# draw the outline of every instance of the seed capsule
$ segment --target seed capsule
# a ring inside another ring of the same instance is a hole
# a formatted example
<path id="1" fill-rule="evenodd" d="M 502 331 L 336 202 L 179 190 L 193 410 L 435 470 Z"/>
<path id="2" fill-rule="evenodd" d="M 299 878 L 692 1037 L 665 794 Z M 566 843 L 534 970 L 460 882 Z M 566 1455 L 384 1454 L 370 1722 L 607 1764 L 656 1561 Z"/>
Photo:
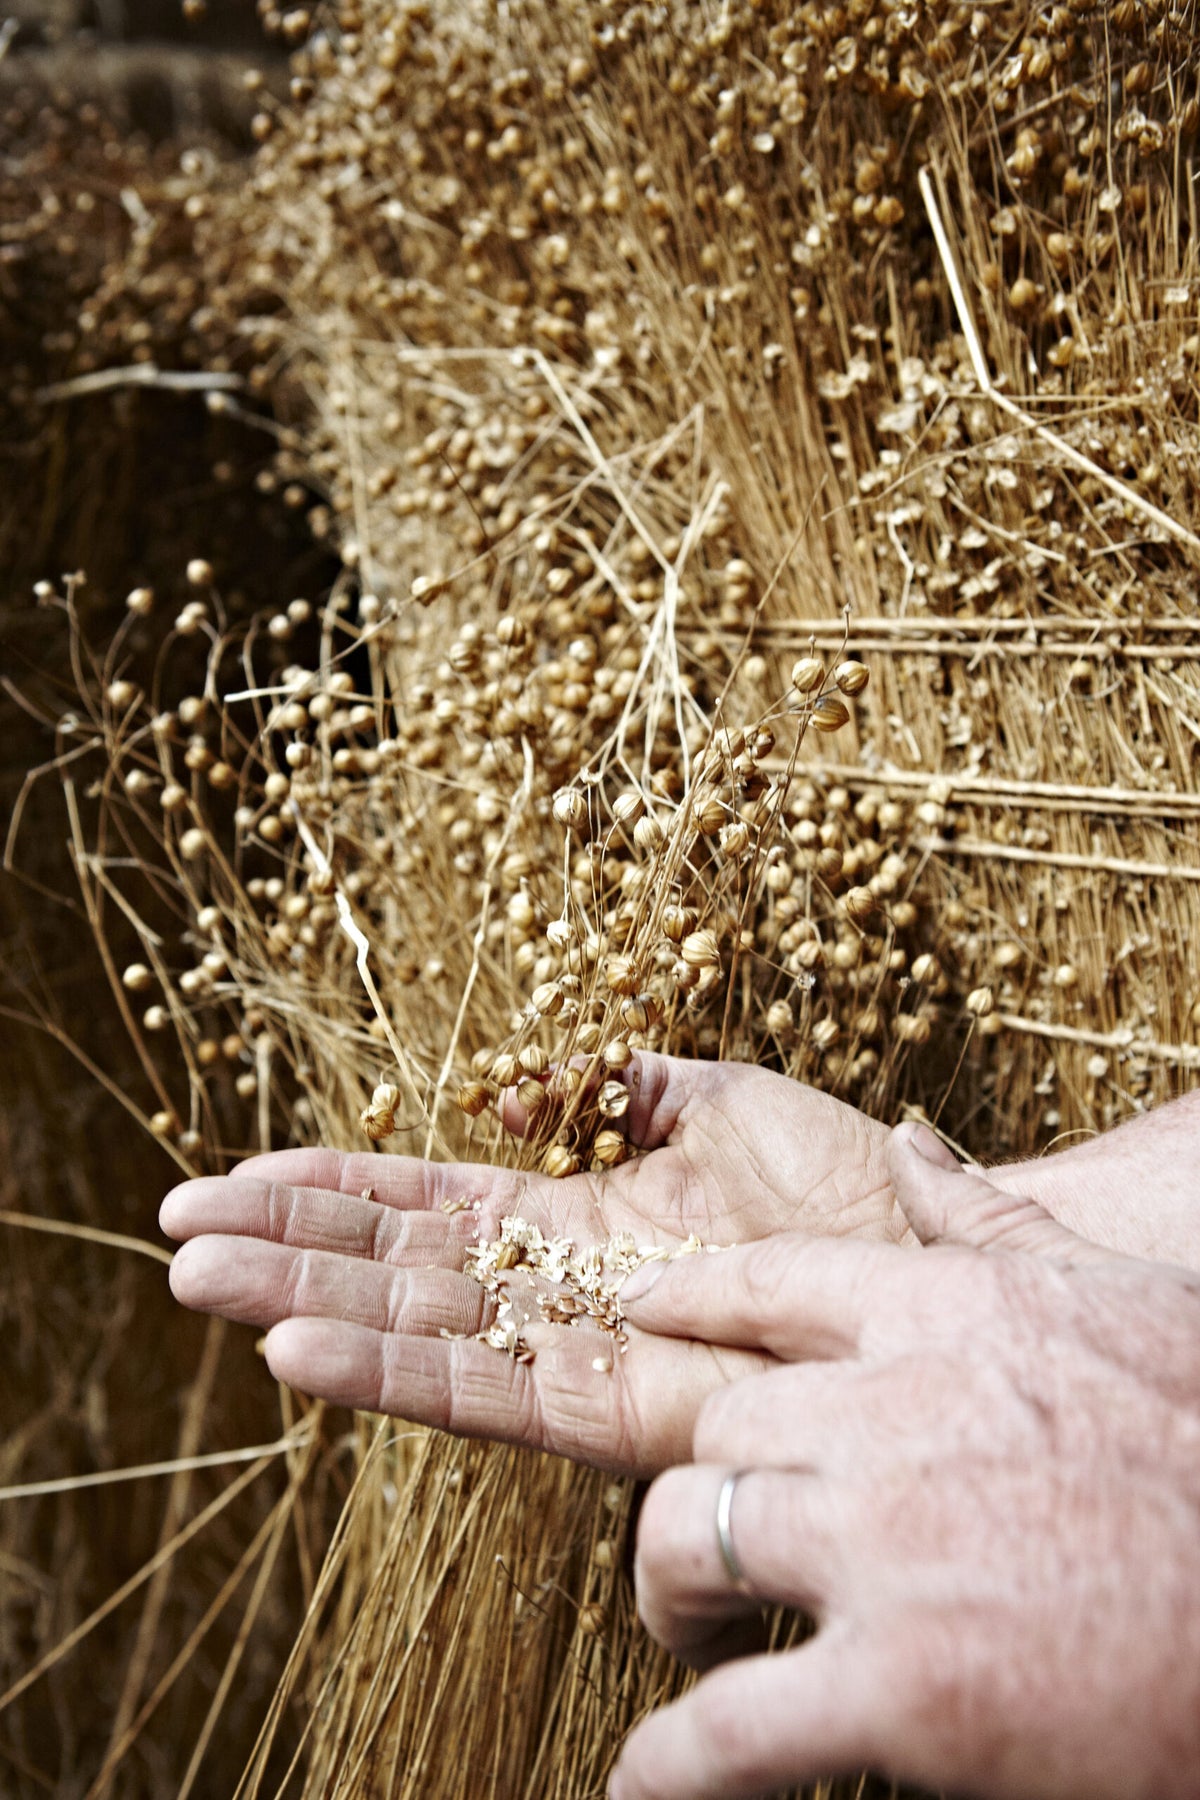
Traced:
<path id="1" fill-rule="evenodd" d="M 769 1032 L 782 1039 L 789 1039 L 794 1032 L 795 1024 L 792 1008 L 786 1000 L 775 1001 L 767 1010 L 766 1022 Z"/>
<path id="2" fill-rule="evenodd" d="M 530 997 L 530 1006 L 541 1016 L 552 1017 L 562 1010 L 563 994 L 556 982 L 548 981 L 539 984 L 533 991 Z"/>
<path id="3" fill-rule="evenodd" d="M 631 1063 L 633 1054 L 628 1044 L 621 1039 L 613 1039 L 606 1044 L 601 1053 L 602 1059 L 607 1067 L 614 1069 L 621 1069 L 626 1067 Z"/>
<path id="4" fill-rule="evenodd" d="M 833 733 L 842 728 L 849 720 L 850 714 L 844 702 L 836 695 L 831 694 L 822 696 L 815 702 L 812 713 L 812 724 L 822 733 Z"/>
<path id="5" fill-rule="evenodd" d="M 531 1114 L 539 1109 L 546 1100 L 546 1089 L 540 1081 L 531 1076 L 527 1076 L 518 1082 L 516 1089 L 516 1096 L 526 1113 Z"/>
<path id="6" fill-rule="evenodd" d="M 846 660 L 837 665 L 834 671 L 834 678 L 837 686 L 844 693 L 851 696 L 859 695 L 869 683 L 869 671 L 865 665 L 855 660 Z"/>
<path id="7" fill-rule="evenodd" d="M 866 923 L 877 909 L 876 897 L 869 888 L 862 886 L 850 887 L 843 897 L 842 904 L 847 915 L 855 924 L 862 925 Z"/>
<path id="8" fill-rule="evenodd" d="M 131 963 L 122 973 L 122 983 L 130 992 L 144 992 L 153 985 L 154 977 L 149 967 L 141 963 Z"/>
<path id="9" fill-rule="evenodd" d="M 597 1095 L 597 1108 L 601 1116 L 609 1119 L 622 1117 L 627 1113 L 630 1103 L 630 1092 L 623 1082 L 616 1080 L 610 1080 L 603 1083 Z"/>
<path id="10" fill-rule="evenodd" d="M 715 932 L 706 928 L 688 934 L 682 941 L 680 948 L 682 959 L 693 967 L 719 966 L 720 960 L 719 944 Z"/>
<path id="11" fill-rule="evenodd" d="M 727 816 L 725 805 L 714 794 L 698 798 L 692 809 L 692 820 L 697 831 L 704 835 L 713 835 L 719 831 Z"/>
<path id="12" fill-rule="evenodd" d="M 616 993 L 626 995 L 636 994 L 640 986 L 639 973 L 633 958 L 623 955 L 614 955 L 606 959 L 604 972 L 607 984 Z"/>
<path id="13" fill-rule="evenodd" d="M 585 823 L 587 816 L 587 804 L 584 796 L 578 789 L 564 789 L 555 795 L 552 805 L 552 813 L 555 820 L 561 825 L 577 830 Z"/>
<path id="14" fill-rule="evenodd" d="M 627 1154 L 627 1144 L 622 1134 L 614 1130 L 601 1130 L 595 1137 L 592 1148 L 592 1156 L 594 1161 L 604 1168 L 615 1166 L 624 1160 Z"/>
<path id="15" fill-rule="evenodd" d="M 677 904 L 671 904 L 665 908 L 662 917 L 663 930 L 668 939 L 679 944 L 695 924 L 696 916 L 693 909 Z"/>
<path id="16" fill-rule="evenodd" d="M 463 1084 L 457 1091 L 457 1104 L 464 1114 L 470 1117 L 476 1117 L 486 1110 L 492 1100 L 492 1090 L 486 1082 L 476 1080 Z"/>
<path id="17" fill-rule="evenodd" d="M 792 684 L 798 692 L 805 694 L 813 692 L 822 685 L 824 678 L 824 668 L 821 662 L 813 657 L 806 657 L 797 661 L 793 666 L 791 673 Z"/>
<path id="18" fill-rule="evenodd" d="M 612 808 L 613 816 L 617 823 L 623 825 L 635 825 L 645 811 L 645 803 L 642 795 L 634 789 L 616 796 Z"/>
<path id="19" fill-rule="evenodd" d="M 542 1160 L 543 1171 L 552 1178 L 559 1179 L 578 1173 L 581 1164 L 579 1156 L 564 1145 L 552 1144 L 546 1151 Z"/>

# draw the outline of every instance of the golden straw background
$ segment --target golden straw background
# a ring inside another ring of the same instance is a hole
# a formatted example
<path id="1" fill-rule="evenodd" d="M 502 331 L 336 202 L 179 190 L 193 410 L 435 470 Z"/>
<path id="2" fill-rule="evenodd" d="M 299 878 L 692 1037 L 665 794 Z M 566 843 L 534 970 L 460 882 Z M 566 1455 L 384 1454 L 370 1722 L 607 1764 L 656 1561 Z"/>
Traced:
<path id="1" fill-rule="evenodd" d="M 183 45 L 86 49 L 65 6 L 55 48 L 33 12 L 0 40 L 0 324 L 11 374 L 2 397 L 6 856 L 0 1546 L 0 1787 L 14 1795 L 598 1796 L 624 1732 L 685 1679 L 637 1628 L 629 1573 L 633 1488 L 565 1462 L 339 1414 L 271 1384 L 249 1333 L 183 1316 L 165 1293 L 154 1209 L 171 1180 L 288 1143 L 367 1148 L 359 1114 L 403 1128 L 380 1147 L 568 1172 L 623 1156 L 589 1090 L 556 1077 L 522 1144 L 499 1129 L 499 1096 L 575 1056 L 609 1072 L 639 1047 L 765 1063 L 892 1120 L 920 1112 L 975 1156 L 1045 1153 L 1191 1085 L 1200 1059 L 1197 578 L 1200 573 L 1196 6 L 1116 4 L 447 3 L 369 0 L 303 9 L 229 7 L 171 22 Z"/>

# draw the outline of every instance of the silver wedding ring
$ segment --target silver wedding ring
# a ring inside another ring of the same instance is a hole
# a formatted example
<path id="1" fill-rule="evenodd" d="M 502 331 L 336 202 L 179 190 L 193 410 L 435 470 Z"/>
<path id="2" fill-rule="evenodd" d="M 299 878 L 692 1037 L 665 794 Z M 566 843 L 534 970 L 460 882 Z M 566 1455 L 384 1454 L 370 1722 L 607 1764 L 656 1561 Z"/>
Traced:
<path id="1" fill-rule="evenodd" d="M 737 1483 L 749 1471 L 739 1470 L 726 1476 L 718 1495 L 716 1515 L 716 1530 L 718 1546 L 723 1565 L 735 1589 L 747 1597 L 754 1597 L 754 1592 L 739 1562 L 732 1536 L 732 1506 Z"/>

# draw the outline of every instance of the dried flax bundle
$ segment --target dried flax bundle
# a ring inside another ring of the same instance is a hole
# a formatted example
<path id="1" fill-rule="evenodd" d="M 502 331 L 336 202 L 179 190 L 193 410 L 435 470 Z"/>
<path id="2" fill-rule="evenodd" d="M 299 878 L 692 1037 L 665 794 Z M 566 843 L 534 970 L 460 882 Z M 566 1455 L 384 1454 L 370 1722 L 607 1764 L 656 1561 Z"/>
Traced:
<path id="1" fill-rule="evenodd" d="M 195 352 L 271 399 L 288 435 L 262 484 L 287 490 L 345 565 L 328 599 L 289 599 L 246 634 L 225 625 L 220 571 L 197 559 L 153 676 L 110 664 L 92 720 L 112 843 L 136 849 L 173 921 L 166 931 L 122 878 L 124 915 L 146 925 L 134 965 L 141 1029 L 174 1033 L 182 1060 L 148 1057 L 162 1090 L 154 1128 L 186 1158 L 218 1145 L 375 1139 L 443 1158 L 509 1158 L 562 1176 L 625 1154 L 603 1108 L 606 1077 L 641 1046 L 765 1061 L 886 1116 L 921 1106 L 982 1152 L 1030 1152 L 1162 1096 L 1197 1068 L 1195 789 L 1199 275 L 1188 199 L 1197 128 L 1193 14 L 1140 7 L 667 5 L 429 7 L 360 0 L 299 23 L 291 103 L 259 114 L 255 171 L 236 192 L 197 171 L 190 201 L 209 285 Z M 636 1631 L 624 1568 L 628 1494 L 558 1463 L 386 1429 L 364 1438 L 359 1475 L 244 1792 L 576 1795 L 598 1791 L 623 1731 L 680 1680 Z M 309 1722 L 292 1776 L 265 1786 L 270 1735 L 297 1694 Z M 500 1128 L 514 1097 L 533 1123 L 518 1145 Z"/>

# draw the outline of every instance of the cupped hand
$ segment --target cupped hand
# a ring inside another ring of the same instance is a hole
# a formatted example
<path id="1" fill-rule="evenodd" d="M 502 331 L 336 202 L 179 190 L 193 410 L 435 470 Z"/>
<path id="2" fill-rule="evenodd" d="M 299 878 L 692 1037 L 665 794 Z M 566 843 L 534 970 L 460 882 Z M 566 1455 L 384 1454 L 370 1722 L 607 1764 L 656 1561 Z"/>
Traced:
<path id="1" fill-rule="evenodd" d="M 933 1788 L 1009 1800 L 1177 1800 L 1200 1795 L 1200 1281 L 1185 1270 L 1128 1259 L 1074 1237 L 1034 1204 L 960 1168 L 930 1134 L 902 1126 L 891 1143 L 895 1192 L 928 1252 L 787 1237 L 641 1270 L 626 1284 L 626 1312 L 642 1329 L 776 1358 L 776 1367 L 710 1394 L 697 1416 L 693 1466 L 670 1470 L 650 1487 L 639 1522 L 638 1606 L 655 1637 L 709 1672 L 689 1695 L 635 1729 L 612 1777 L 611 1800 L 735 1800 L 866 1767 Z M 747 1622 L 765 1601 L 791 1605 L 816 1617 L 817 1633 L 800 1649 L 744 1656 Z M 717 1539 L 717 1497 L 735 1471 L 729 1534 L 750 1597 L 736 1588 Z"/>
<path id="2" fill-rule="evenodd" d="M 185 1242 L 170 1272 L 175 1296 L 190 1306 L 268 1328 L 266 1359 L 277 1378 L 324 1398 L 472 1435 L 522 1442 L 616 1471 L 650 1474 L 688 1454 L 697 1411 L 707 1395 L 772 1360 L 760 1347 L 738 1348 L 633 1331 L 610 1371 L 592 1367 L 605 1343 L 591 1327 L 535 1325 L 533 1362 L 516 1361 L 470 1337 L 488 1321 L 488 1297 L 462 1270 L 470 1244 L 494 1237 L 504 1216 L 517 1214 L 583 1247 L 628 1231 L 641 1246 L 677 1246 L 693 1235 L 712 1245 L 750 1244 L 789 1230 L 897 1241 L 905 1231 L 885 1167 L 886 1130 L 847 1105 L 776 1074 L 746 1065 L 691 1062 L 644 1053 L 624 1073 L 632 1097 L 623 1127 L 637 1155 L 611 1171 L 561 1179 L 474 1164 L 440 1165 L 413 1158 L 316 1150 L 273 1153 L 248 1160 L 232 1176 L 188 1181 L 168 1194 L 160 1214 L 164 1231 Z"/>

